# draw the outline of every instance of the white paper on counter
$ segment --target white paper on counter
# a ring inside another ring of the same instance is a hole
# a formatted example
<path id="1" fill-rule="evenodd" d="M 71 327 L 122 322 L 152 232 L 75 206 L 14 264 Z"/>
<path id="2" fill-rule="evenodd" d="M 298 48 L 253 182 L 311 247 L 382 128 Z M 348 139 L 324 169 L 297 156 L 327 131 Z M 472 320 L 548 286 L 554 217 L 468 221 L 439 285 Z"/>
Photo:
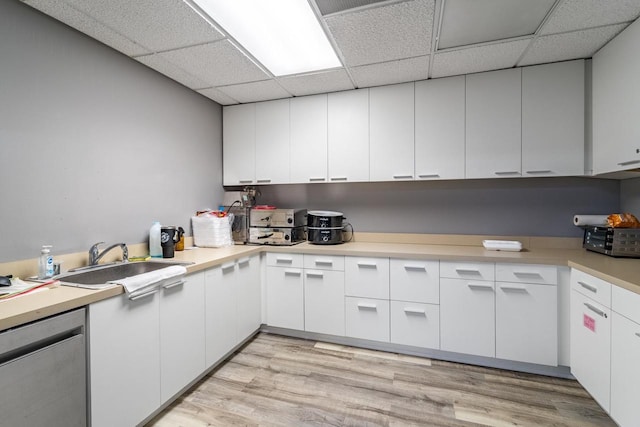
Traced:
<path id="1" fill-rule="evenodd" d="M 574 215 L 573 221 L 575 226 L 603 226 L 608 225 L 608 215 Z"/>

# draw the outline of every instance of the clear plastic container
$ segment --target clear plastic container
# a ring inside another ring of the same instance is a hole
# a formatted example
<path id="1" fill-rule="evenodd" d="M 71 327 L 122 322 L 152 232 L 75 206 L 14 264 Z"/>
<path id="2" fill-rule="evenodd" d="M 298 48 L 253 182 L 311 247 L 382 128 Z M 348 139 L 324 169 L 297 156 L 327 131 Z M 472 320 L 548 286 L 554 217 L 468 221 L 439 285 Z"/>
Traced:
<path id="1" fill-rule="evenodd" d="M 150 229 L 149 238 L 149 252 L 151 257 L 158 258 L 162 258 L 161 235 L 161 225 L 159 221 L 154 221 Z"/>

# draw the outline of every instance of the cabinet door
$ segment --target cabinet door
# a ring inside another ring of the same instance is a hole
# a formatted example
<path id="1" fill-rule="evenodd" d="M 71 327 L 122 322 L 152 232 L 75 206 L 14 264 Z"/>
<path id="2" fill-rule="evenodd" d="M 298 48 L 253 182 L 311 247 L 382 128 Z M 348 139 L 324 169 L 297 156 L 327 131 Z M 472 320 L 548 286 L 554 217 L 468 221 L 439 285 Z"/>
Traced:
<path id="1" fill-rule="evenodd" d="M 181 284 L 170 284 L 161 290 L 160 307 L 160 319 L 161 401 L 165 402 L 181 390 L 205 370 L 205 309 L 204 272 L 188 275 Z"/>
<path id="2" fill-rule="evenodd" d="M 611 313 L 608 308 L 581 294 L 572 289 L 571 293 L 570 348 L 571 372 L 581 384 L 608 413 L 610 407 L 611 331 L 610 317 Z"/>
<path id="3" fill-rule="evenodd" d="M 390 259 L 390 299 L 394 300 L 438 304 L 439 302 L 439 261 L 434 261 Z"/>
<path id="4" fill-rule="evenodd" d="M 308 96 L 290 99 L 290 129 L 291 133 L 290 182 L 294 183 L 327 182 L 328 139 L 327 134 L 328 121 L 327 116 L 327 94 Z"/>
<path id="5" fill-rule="evenodd" d="M 390 338 L 390 309 L 388 300 L 370 299 L 350 297 L 345 297 L 346 334 L 348 337 L 388 342 Z"/>
<path id="6" fill-rule="evenodd" d="M 584 174 L 584 149 L 585 145 L 584 132 L 584 60 L 578 60 L 522 68 L 522 168 L 523 176 L 563 176 Z"/>
<path id="7" fill-rule="evenodd" d="M 289 182 L 290 146 L 290 107 L 288 99 L 272 101 L 256 103 L 256 111 L 255 164 L 255 175 L 257 184 L 281 184 Z"/>
<path id="8" fill-rule="evenodd" d="M 440 278 L 440 341 L 442 350 L 489 357 L 495 357 L 495 309 L 494 282 L 476 281 L 457 279 Z"/>
<path id="9" fill-rule="evenodd" d="M 640 21 L 635 21 L 593 56 L 592 80 L 593 94 L 593 168 L 595 174 L 637 168 L 640 164 L 640 125 L 637 120 L 640 115 L 640 80 L 640 58 L 637 54 L 637 47 L 640 42 Z"/>
<path id="10" fill-rule="evenodd" d="M 328 174 L 330 182 L 340 182 L 369 181 L 369 89 L 361 89 L 328 94 Z"/>
<path id="11" fill-rule="evenodd" d="M 131 302 L 124 294 L 89 305 L 89 333 L 91 425 L 95 427 L 130 426 L 137 425 L 161 405 L 160 386 L 160 356 L 159 295 L 155 293 Z"/>
<path id="12" fill-rule="evenodd" d="M 236 335 L 237 314 L 236 289 L 236 265 L 233 261 L 205 271 L 205 294 L 206 318 L 205 322 L 206 338 L 206 368 L 210 367 L 217 362 L 238 344 L 239 340 Z"/>
<path id="13" fill-rule="evenodd" d="M 553 285 L 541 285 L 513 282 L 498 282 L 496 286 L 496 358 L 554 366 L 557 366 L 558 355 L 557 288 Z"/>
<path id="14" fill-rule="evenodd" d="M 236 284 L 237 288 L 237 313 L 238 317 L 237 330 L 237 337 L 239 342 L 244 340 L 255 332 L 261 325 L 262 314 L 260 274 L 260 263 L 259 256 L 252 256 L 237 260 Z"/>
<path id="15" fill-rule="evenodd" d="M 318 270 L 305 270 L 304 275 L 304 318 L 305 331 L 341 336 L 345 335 L 344 275 L 341 271 Z"/>
<path id="16" fill-rule="evenodd" d="M 399 301 L 391 301 L 391 328 L 390 341 L 394 343 L 433 349 L 440 349 L 440 335 L 439 306 L 434 304 L 422 304 Z"/>
<path id="17" fill-rule="evenodd" d="M 370 130 L 370 181 L 410 180 L 414 179 L 414 83 L 406 83 L 397 85 L 376 87 L 370 89 L 370 118 L 369 122 Z"/>
<path id="18" fill-rule="evenodd" d="M 245 104 L 241 105 L 228 106 L 223 108 L 223 165 L 224 185 L 248 185 L 255 184 L 255 169 L 256 165 L 255 154 L 256 147 L 255 146 L 255 124 L 255 104 Z"/>
<path id="19" fill-rule="evenodd" d="M 389 299 L 389 258 L 373 258 L 345 257 L 345 295 L 382 299 Z"/>
<path id="20" fill-rule="evenodd" d="M 517 68 L 469 75 L 466 76 L 466 178 L 492 178 L 521 176 L 521 69 Z"/>
<path id="21" fill-rule="evenodd" d="M 640 410 L 637 403 L 637 397 L 640 393 L 640 356 L 640 325 L 614 312 L 612 313 L 611 357 L 611 416 L 620 426 L 625 427 L 636 426 L 640 417 Z"/>
<path id="22" fill-rule="evenodd" d="M 415 83 L 415 177 L 422 180 L 443 179 L 463 179 L 465 175 L 465 76 L 457 76 L 448 78 L 432 79 Z"/>
<path id="23" fill-rule="evenodd" d="M 266 290 L 267 310 L 267 324 L 271 326 L 299 330 L 304 330 L 304 289 L 302 269 L 274 267 L 267 267 L 267 272 L 266 276 L 267 284 Z"/>

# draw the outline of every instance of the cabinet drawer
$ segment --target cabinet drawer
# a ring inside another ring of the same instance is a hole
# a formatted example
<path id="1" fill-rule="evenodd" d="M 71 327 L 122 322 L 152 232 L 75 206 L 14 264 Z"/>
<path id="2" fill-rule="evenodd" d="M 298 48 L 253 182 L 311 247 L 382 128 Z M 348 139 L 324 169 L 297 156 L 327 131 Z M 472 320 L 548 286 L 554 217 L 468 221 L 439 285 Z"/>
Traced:
<path id="1" fill-rule="evenodd" d="M 394 300 L 438 304 L 439 302 L 439 261 L 425 261 L 398 259 L 392 259 L 390 262 L 390 299 Z"/>
<path id="2" fill-rule="evenodd" d="M 355 296 L 368 298 L 385 299 L 389 299 L 389 258 L 373 258 L 345 257 L 345 294 L 349 296 Z"/>
<path id="3" fill-rule="evenodd" d="M 391 301 L 391 330 L 390 341 L 394 343 L 433 349 L 440 349 L 440 335 L 439 306 L 432 304 L 423 304 L 411 303 L 400 301 Z"/>
<path id="4" fill-rule="evenodd" d="M 573 268 L 571 271 L 571 276 L 570 280 L 571 284 L 571 289 L 580 293 L 609 308 L 611 307 L 611 284 L 608 282 Z"/>
<path id="5" fill-rule="evenodd" d="M 289 267 L 298 268 L 302 268 L 304 263 L 303 262 L 303 254 L 279 253 L 274 253 L 268 252 L 266 258 L 267 262 L 267 266 Z"/>
<path id="6" fill-rule="evenodd" d="M 468 263 L 456 262 L 440 261 L 440 277 L 448 278 L 474 280 L 480 280 L 493 281 L 495 278 L 495 265 L 492 263 Z"/>
<path id="7" fill-rule="evenodd" d="M 496 266 L 496 281 L 503 282 L 515 282 L 552 285 L 557 285 L 558 277 L 557 267 L 553 266 L 543 265 L 513 264 L 498 263 Z"/>
<path id="8" fill-rule="evenodd" d="M 336 256 L 318 255 L 304 254 L 304 269 L 314 269 L 329 270 L 344 271 L 344 262 L 345 264 L 344 256 Z"/>
<path id="9" fill-rule="evenodd" d="M 349 337 L 388 342 L 390 333 L 389 328 L 389 301 L 374 299 L 369 299 L 349 297 L 345 297 L 346 335 Z"/>
<path id="10" fill-rule="evenodd" d="M 638 294 L 617 286 L 612 286 L 612 299 L 611 306 L 612 310 L 639 324 L 640 324 L 640 294 Z"/>

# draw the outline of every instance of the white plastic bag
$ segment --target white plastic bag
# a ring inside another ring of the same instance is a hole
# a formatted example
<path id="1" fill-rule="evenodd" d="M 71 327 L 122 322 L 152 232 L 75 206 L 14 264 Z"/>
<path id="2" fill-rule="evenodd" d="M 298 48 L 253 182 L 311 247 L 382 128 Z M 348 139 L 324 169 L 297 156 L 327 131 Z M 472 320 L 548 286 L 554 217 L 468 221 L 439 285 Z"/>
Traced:
<path id="1" fill-rule="evenodd" d="M 223 217 L 219 217 L 214 214 L 206 213 L 199 216 L 194 216 L 191 218 L 192 222 L 194 245 L 200 247 L 225 247 L 234 245 L 232 235 L 233 213 Z"/>

